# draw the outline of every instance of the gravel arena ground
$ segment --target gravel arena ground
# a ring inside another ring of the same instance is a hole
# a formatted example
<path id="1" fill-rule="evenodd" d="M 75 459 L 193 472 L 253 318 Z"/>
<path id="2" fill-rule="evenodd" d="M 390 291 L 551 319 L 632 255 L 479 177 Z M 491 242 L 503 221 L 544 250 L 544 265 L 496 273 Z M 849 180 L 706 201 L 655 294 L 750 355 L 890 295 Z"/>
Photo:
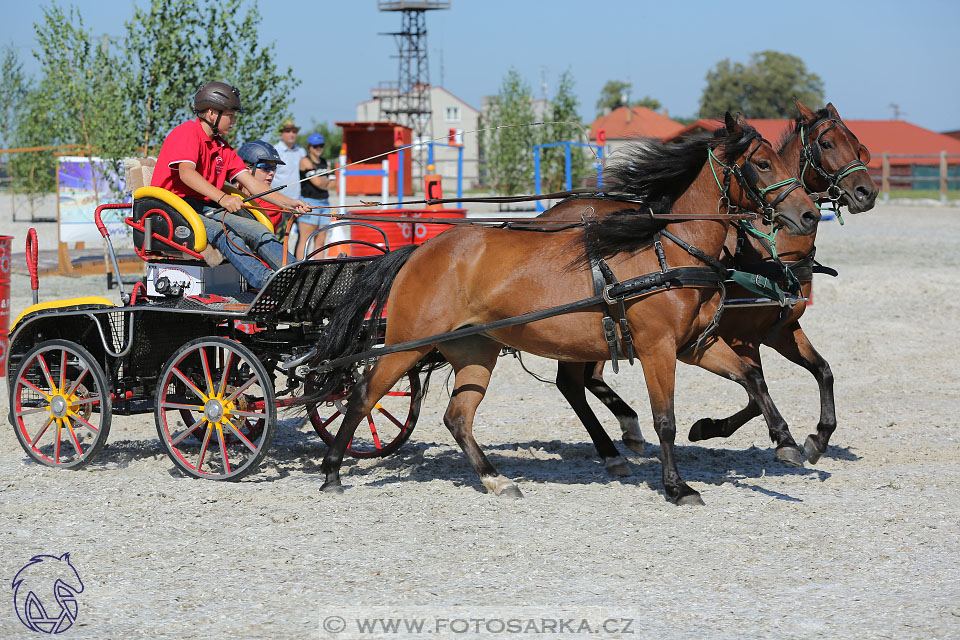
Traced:
<path id="1" fill-rule="evenodd" d="M 181 638 L 189 636 L 252 638 L 453 637 L 472 638 L 559 637 L 628 638 L 960 638 L 960 455 L 958 358 L 960 315 L 960 208 L 880 204 L 868 213 L 820 225 L 817 258 L 840 271 L 840 277 L 816 276 L 815 298 L 802 323 L 835 373 L 839 425 L 828 452 L 815 467 L 791 468 L 776 461 L 764 425 L 755 419 L 729 440 L 690 444 L 685 433 L 700 416 L 720 417 L 742 407 L 746 394 L 736 385 L 682 364 L 677 373 L 678 462 L 685 479 L 702 494 L 707 506 L 681 509 L 664 501 L 656 442 L 639 366 L 607 378 L 638 410 L 649 446 L 643 456 L 622 448 L 634 475 L 617 479 L 604 472 L 585 433 L 554 387 L 529 378 L 512 358 L 502 359 L 478 416 L 476 436 L 502 473 L 517 480 L 526 497 L 516 501 L 488 495 L 440 420 L 447 398 L 442 375 L 436 377 L 412 440 L 393 458 L 344 463 L 344 496 L 320 494 L 323 444 L 298 417 L 282 417 L 270 455 L 259 471 L 241 483 L 204 482 L 182 477 L 162 451 L 151 416 L 115 417 L 108 444 L 96 462 L 80 472 L 58 471 L 29 462 L 9 425 L 0 430 L 0 574 L 9 582 L 34 554 L 69 554 L 85 585 L 70 638 Z M 814 378 L 767 349 L 765 369 L 769 387 L 799 443 L 814 430 L 820 409 Z M 41 279 L 41 300 L 86 294 L 107 295 L 103 276 Z M 11 589 L 0 597 L 0 638 L 35 637 L 16 618 Z M 30 302 L 28 278 L 16 275 L 12 282 L 13 317 Z M 19 253 L 29 224 L 3 224 Z M 552 362 L 527 357 L 528 366 L 548 378 L 555 372 Z M 384 617 L 402 620 L 397 634 L 381 626 L 357 626 Z M 54 224 L 38 225 L 44 247 L 54 248 Z M 614 419 L 597 409 L 612 436 L 620 433 Z M 423 632 L 408 634 L 404 624 L 425 620 Z"/>

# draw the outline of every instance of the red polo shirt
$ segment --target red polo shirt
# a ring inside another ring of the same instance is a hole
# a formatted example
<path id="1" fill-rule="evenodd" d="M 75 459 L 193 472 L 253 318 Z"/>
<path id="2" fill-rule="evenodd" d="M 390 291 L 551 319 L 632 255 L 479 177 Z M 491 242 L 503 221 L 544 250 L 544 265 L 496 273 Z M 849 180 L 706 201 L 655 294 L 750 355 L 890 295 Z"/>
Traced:
<path id="1" fill-rule="evenodd" d="M 194 165 L 198 173 L 208 182 L 220 190 L 227 180 L 234 180 L 236 176 L 247 169 L 244 163 L 230 146 L 219 139 L 212 139 L 206 135 L 199 120 L 190 120 L 176 127 L 168 134 L 161 148 L 150 185 L 163 188 L 181 197 L 202 200 L 209 200 L 183 183 L 175 166 L 182 162 L 188 162 Z"/>

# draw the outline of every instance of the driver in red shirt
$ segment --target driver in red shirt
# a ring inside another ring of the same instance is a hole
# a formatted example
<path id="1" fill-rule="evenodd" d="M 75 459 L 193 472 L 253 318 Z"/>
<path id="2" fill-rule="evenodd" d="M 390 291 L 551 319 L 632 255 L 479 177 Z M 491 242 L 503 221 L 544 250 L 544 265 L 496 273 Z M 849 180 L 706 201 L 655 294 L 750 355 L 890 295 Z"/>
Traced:
<path id="1" fill-rule="evenodd" d="M 165 189 L 181 197 L 200 214 L 210 242 L 232 263 L 252 287 L 261 288 L 284 262 L 283 244 L 261 223 L 234 214 L 242 209 L 242 198 L 224 193 L 222 189 L 227 179 L 243 186 L 251 193 L 260 193 L 270 189 L 269 185 L 252 175 L 243 161 L 225 139 L 242 109 L 237 88 L 220 82 L 210 82 L 201 86 L 193 97 L 192 108 L 197 117 L 174 128 L 165 139 L 160 151 L 151 184 Z M 271 204 L 300 213 L 309 213 L 310 207 L 305 203 L 274 192 L 262 198 Z M 287 262 L 295 261 L 294 256 L 287 254 Z"/>

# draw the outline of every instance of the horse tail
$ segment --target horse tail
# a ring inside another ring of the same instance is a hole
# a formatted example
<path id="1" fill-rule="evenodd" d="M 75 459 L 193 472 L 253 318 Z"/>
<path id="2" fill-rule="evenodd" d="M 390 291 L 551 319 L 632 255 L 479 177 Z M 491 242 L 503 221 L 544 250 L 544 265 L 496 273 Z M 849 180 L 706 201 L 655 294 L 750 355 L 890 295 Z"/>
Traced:
<path id="1" fill-rule="evenodd" d="M 402 247 L 371 261 L 358 274 L 344 296 L 344 303 L 330 317 L 314 360 L 320 362 L 341 357 L 370 349 L 376 339 L 387 298 L 395 278 L 417 247 L 412 245 Z M 366 313 L 372 309 L 369 321 L 365 323 Z"/>

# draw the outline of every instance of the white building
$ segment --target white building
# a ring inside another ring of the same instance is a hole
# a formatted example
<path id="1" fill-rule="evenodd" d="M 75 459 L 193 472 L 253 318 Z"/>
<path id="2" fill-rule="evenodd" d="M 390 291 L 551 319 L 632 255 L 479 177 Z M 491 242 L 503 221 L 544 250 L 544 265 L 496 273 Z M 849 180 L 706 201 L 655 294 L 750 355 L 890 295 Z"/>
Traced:
<path id="1" fill-rule="evenodd" d="M 473 132 L 479 128 L 480 112 L 442 87 L 430 86 L 430 100 L 432 112 L 431 123 L 431 130 L 427 139 L 444 138 L 436 142 L 446 142 L 446 136 L 451 128 L 458 131 L 457 141 L 463 145 L 463 189 L 473 188 L 478 182 L 479 134 Z M 454 148 L 435 145 L 434 150 L 434 171 L 444 178 L 444 191 L 449 194 L 455 194 L 457 173 L 458 151 Z M 356 113 L 356 122 L 376 122 L 388 120 L 381 115 L 380 106 L 381 102 L 375 89 L 372 99 L 357 104 Z M 415 189 L 421 190 L 420 171 L 414 162 Z M 414 143 L 422 142 L 414 139 Z"/>

